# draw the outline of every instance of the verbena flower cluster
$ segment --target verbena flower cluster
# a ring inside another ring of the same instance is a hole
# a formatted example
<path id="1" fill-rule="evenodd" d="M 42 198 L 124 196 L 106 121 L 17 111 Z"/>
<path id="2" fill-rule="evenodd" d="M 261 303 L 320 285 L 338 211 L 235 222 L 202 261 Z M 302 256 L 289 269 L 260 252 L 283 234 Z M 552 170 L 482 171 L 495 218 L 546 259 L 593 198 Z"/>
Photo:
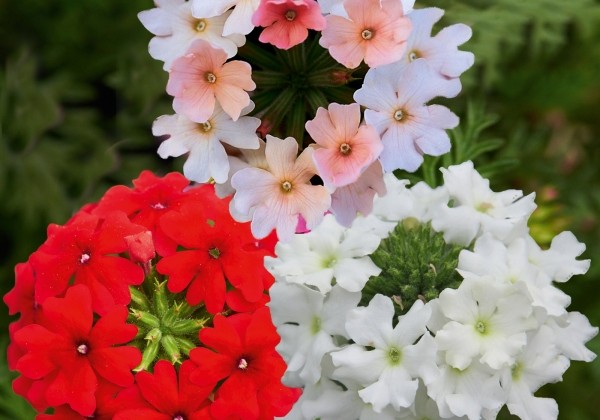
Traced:
<path id="1" fill-rule="evenodd" d="M 153 125 L 153 134 L 167 137 L 157 151 L 162 158 L 189 154 L 182 170 L 186 177 L 200 183 L 215 182 L 220 196 L 235 193 L 230 208 L 236 220 L 251 221 L 252 233 L 260 239 L 275 229 L 282 240 L 290 240 L 300 220 L 310 229 L 318 225 L 329 210 L 346 227 L 357 215 L 370 213 L 374 194 L 384 195 L 383 173 L 401 169 L 414 172 L 423 162 L 423 154 L 438 156 L 450 151 L 450 140 L 445 130 L 456 127 L 459 119 L 446 107 L 428 103 L 438 97 L 453 98 L 461 91 L 460 75 L 474 63 L 473 53 L 457 50 L 472 35 L 469 26 L 455 23 L 432 36 L 432 27 L 444 15 L 440 8 L 413 9 L 413 2 L 406 0 L 156 0 L 156 8 L 139 13 L 140 22 L 156 36 L 150 41 L 149 53 L 162 62 L 169 75 L 166 92 L 173 97 L 174 115 L 160 116 Z M 310 181 L 318 175 L 323 185 Z"/>
<path id="2" fill-rule="evenodd" d="M 280 379 L 287 366 L 274 349 L 279 339 L 270 317 L 267 291 L 274 280 L 263 267 L 263 257 L 273 254 L 274 234 L 261 242 L 252 237 L 248 223 L 236 223 L 228 213 L 229 200 L 218 199 L 210 185 L 192 187 L 182 174 L 172 173 L 160 178 L 145 170 L 134 182 L 134 188 L 118 186 L 110 188 L 98 203 L 85 206 L 64 225 L 49 225 L 47 239 L 27 261 L 16 266 L 16 285 L 4 298 L 11 314 L 19 314 L 19 319 L 10 325 L 9 368 L 21 374 L 13 383 L 14 391 L 28 400 L 40 413 L 37 419 L 190 419 L 273 418 L 287 413 L 300 392 L 283 386 Z"/>
<path id="3" fill-rule="evenodd" d="M 270 292 L 272 317 L 282 340 L 277 349 L 289 364 L 283 381 L 291 386 L 304 386 L 303 394 L 287 419 L 335 419 L 494 418 L 505 404 L 510 412 L 524 419 L 557 419 L 558 409 L 554 399 L 535 397 L 535 392 L 544 384 L 560 381 L 571 360 L 590 361 L 596 357 L 584 344 L 598 333 L 583 314 L 566 311 L 571 298 L 555 286 L 589 270 L 589 260 L 577 260 L 585 248 L 569 231 L 556 236 L 548 250 L 542 250 L 528 234 L 527 220 L 535 208 L 533 193 L 527 196 L 515 190 L 494 193 L 469 161 L 443 170 L 444 186 L 433 189 L 421 182 L 409 188 L 408 183 L 386 174 L 387 195 L 374 201 L 373 214 L 357 218 L 349 228 L 338 224 L 332 215 L 326 215 L 323 223 L 309 233 L 298 234 L 288 243 L 277 243 L 275 258 L 266 256 L 266 266 L 277 280 Z"/>

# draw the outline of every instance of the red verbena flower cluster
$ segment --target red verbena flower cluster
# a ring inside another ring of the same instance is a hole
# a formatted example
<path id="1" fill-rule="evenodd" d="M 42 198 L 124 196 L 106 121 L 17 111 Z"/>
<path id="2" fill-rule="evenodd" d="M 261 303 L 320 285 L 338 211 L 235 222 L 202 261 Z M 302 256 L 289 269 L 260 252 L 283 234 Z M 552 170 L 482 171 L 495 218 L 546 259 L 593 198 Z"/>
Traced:
<path id="1" fill-rule="evenodd" d="M 287 366 L 275 350 L 279 338 L 269 316 L 267 291 L 274 281 L 263 266 L 264 256 L 272 254 L 276 239 L 274 235 L 259 242 L 252 236 L 248 223 L 236 223 L 228 213 L 229 199 L 216 198 L 212 185 L 193 186 L 180 174 L 172 173 L 160 178 L 145 170 L 134 182 L 134 188 L 119 186 L 111 188 L 98 203 L 85 206 L 63 226 L 49 225 L 47 240 L 26 262 L 16 265 L 16 285 L 4 298 L 11 314 L 21 315 L 10 326 L 9 367 L 21 374 L 13 383 L 14 391 L 28 400 L 39 412 L 37 419 L 157 419 L 174 420 L 207 419 L 268 419 L 286 414 L 299 396 L 300 390 L 285 387 L 280 380 Z"/>

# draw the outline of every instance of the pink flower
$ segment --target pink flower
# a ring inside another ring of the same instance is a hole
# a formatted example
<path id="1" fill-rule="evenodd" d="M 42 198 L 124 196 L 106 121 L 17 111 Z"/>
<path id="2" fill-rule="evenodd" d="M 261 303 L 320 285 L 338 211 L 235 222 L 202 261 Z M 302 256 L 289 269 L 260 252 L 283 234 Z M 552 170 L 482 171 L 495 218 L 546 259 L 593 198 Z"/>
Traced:
<path id="1" fill-rule="evenodd" d="M 361 117 L 360 106 L 356 102 L 349 105 L 343 105 L 332 103 L 327 110 L 319 108 L 314 119 L 306 123 L 306 129 L 318 146 L 314 149 L 313 157 L 319 174 L 326 185 L 338 187 L 344 186 L 356 181 L 364 170 L 378 157 L 384 147 L 374 126 L 366 125 L 359 126 Z"/>
<path id="2" fill-rule="evenodd" d="M 313 0 L 263 0 L 252 18 L 252 23 L 257 26 L 265 27 L 258 40 L 265 43 L 270 43 L 281 49 L 288 49 L 303 42 L 308 36 L 308 29 L 319 30 L 323 30 L 326 25 L 326 21 L 322 14 L 319 6 L 317 2 Z"/>
<path id="3" fill-rule="evenodd" d="M 250 97 L 246 91 L 253 91 L 256 86 L 251 77 L 251 68 L 248 63 L 240 61 L 232 61 L 225 63 L 227 55 L 223 50 L 212 47 L 209 43 L 203 40 L 195 40 L 188 50 L 186 55 L 175 60 L 171 69 L 167 86 L 167 93 L 174 96 L 173 107 L 176 112 L 184 115 L 193 121 L 199 123 L 207 121 L 211 116 L 215 108 L 215 104 L 217 100 L 225 112 L 235 121 L 239 118 L 243 109 L 250 104 Z"/>
<path id="4" fill-rule="evenodd" d="M 306 148 L 297 158 L 298 145 L 294 138 L 289 137 L 284 140 L 268 135 L 265 154 L 269 170 L 252 167 L 239 170 L 232 178 L 232 185 L 236 190 L 232 203 L 236 210 L 252 219 L 251 228 L 255 237 L 264 238 L 276 227 L 279 239 L 284 241 L 290 239 L 294 234 L 300 214 L 306 221 L 307 226 L 310 230 L 320 222 L 332 202 L 326 187 L 310 185 L 310 179 L 316 173 L 312 159 L 313 149 Z"/>
<path id="5" fill-rule="evenodd" d="M 339 224 L 350 228 L 358 213 L 365 216 L 371 213 L 373 209 L 373 202 L 375 194 L 381 197 L 386 194 L 386 187 L 383 178 L 382 168 L 380 162 L 376 161 L 367 168 L 360 176 L 357 181 L 341 188 L 337 188 L 332 195 L 332 200 L 331 209 Z"/>
<path id="6" fill-rule="evenodd" d="M 363 59 L 368 66 L 375 67 L 398 61 L 404 53 L 406 42 L 411 30 L 411 21 L 404 16 L 401 2 L 397 0 L 345 0 L 344 6 L 349 19 L 335 15 L 326 16 L 327 25 L 319 42 L 323 47 L 328 48 L 332 57 L 348 68 L 357 68 Z"/>

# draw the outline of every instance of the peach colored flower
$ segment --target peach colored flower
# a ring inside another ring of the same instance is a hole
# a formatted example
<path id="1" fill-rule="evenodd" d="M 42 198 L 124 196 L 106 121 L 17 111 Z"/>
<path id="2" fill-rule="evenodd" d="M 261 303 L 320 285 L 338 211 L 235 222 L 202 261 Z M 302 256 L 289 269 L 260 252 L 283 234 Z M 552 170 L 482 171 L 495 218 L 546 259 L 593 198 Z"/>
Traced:
<path id="1" fill-rule="evenodd" d="M 342 105 L 333 102 L 327 109 L 319 108 L 314 119 L 306 123 L 306 129 L 318 146 L 314 150 L 313 156 L 318 174 L 328 186 L 341 187 L 355 182 L 369 165 L 377 159 L 383 149 L 383 145 L 375 128 L 369 125 L 359 126 L 361 117 L 360 106 L 356 102 L 349 105 Z"/>
<path id="2" fill-rule="evenodd" d="M 317 2 L 313 0 L 263 0 L 252 18 L 252 23 L 257 26 L 265 27 L 258 40 L 265 43 L 270 43 L 281 49 L 288 49 L 303 42 L 308 36 L 308 29 L 319 30 L 323 30 L 326 25 L 326 21 L 322 14 L 319 6 Z"/>
<path id="3" fill-rule="evenodd" d="M 311 185 L 310 180 L 315 174 L 311 148 L 307 148 L 297 158 L 298 144 L 294 138 L 289 137 L 284 140 L 268 135 L 265 154 L 269 170 L 251 167 L 242 169 L 233 175 L 231 183 L 236 190 L 232 204 L 238 212 L 252 218 L 251 229 L 256 238 L 265 238 L 275 227 L 279 240 L 286 241 L 293 237 L 300 215 L 305 219 L 308 229 L 315 227 L 323 218 L 331 203 L 331 198 L 326 187 Z"/>
<path id="4" fill-rule="evenodd" d="M 232 61 L 225 63 L 227 55 L 223 50 L 212 47 L 208 42 L 199 39 L 193 42 L 188 50 L 186 55 L 175 60 L 171 68 L 167 85 L 167 93 L 174 96 L 173 107 L 177 113 L 185 115 L 192 121 L 201 123 L 207 121 L 213 113 L 217 100 L 224 111 L 236 122 L 242 111 L 250 102 L 250 98 L 247 92 L 253 90 L 257 87 L 251 78 L 251 68 L 248 63 L 240 61 Z"/>
<path id="5" fill-rule="evenodd" d="M 333 58 L 348 68 L 357 68 L 363 59 L 370 68 L 392 63 L 401 59 L 405 49 L 406 41 L 410 34 L 412 25 L 409 19 L 404 16 L 402 4 L 399 0 L 346 0 L 343 4 L 349 18 L 329 14 L 326 18 L 328 24 L 321 34 L 320 45 L 328 49 Z"/>

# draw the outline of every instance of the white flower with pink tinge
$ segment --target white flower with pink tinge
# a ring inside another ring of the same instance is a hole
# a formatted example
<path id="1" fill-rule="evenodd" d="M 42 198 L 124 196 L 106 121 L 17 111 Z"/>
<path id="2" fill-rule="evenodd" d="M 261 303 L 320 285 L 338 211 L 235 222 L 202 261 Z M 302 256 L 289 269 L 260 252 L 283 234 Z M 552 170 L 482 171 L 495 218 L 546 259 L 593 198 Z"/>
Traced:
<path id="1" fill-rule="evenodd" d="M 313 156 L 319 175 L 328 186 L 341 187 L 355 182 L 366 168 L 377 159 L 383 148 L 375 127 L 368 125 L 360 125 L 361 114 L 359 105 L 355 103 L 348 105 L 333 103 L 326 109 L 320 107 L 317 111 L 315 118 L 306 123 L 306 130 L 315 142 L 317 146 L 314 150 Z"/>
<path id="2" fill-rule="evenodd" d="M 425 59 L 435 72 L 446 78 L 458 78 L 461 74 L 472 66 L 474 62 L 474 56 L 472 52 L 458 50 L 458 46 L 462 45 L 470 39 L 472 34 L 471 28 L 464 24 L 456 24 L 443 28 L 435 36 L 431 36 L 433 25 L 440 20 L 444 13 L 442 9 L 433 7 L 431 8 L 417 9 L 411 12 L 408 16 L 413 25 L 413 29 L 407 42 L 407 46 L 403 61 L 409 63 L 419 58 Z"/>
<path id="3" fill-rule="evenodd" d="M 261 122 L 258 118 L 243 116 L 234 122 L 217 103 L 213 115 L 206 121 L 202 123 L 197 123 L 190 120 L 183 115 L 163 115 L 154 122 L 152 129 L 154 136 L 170 135 L 170 138 L 161 143 L 158 149 L 158 154 L 164 159 L 172 156 L 176 157 L 190 153 L 183 167 L 184 175 L 190 180 L 206 184 L 211 178 L 220 185 L 228 180 L 230 167 L 227 154 L 222 143 L 226 143 L 237 148 L 248 149 L 259 149 L 259 138 L 254 132 Z M 250 111 L 253 106 L 246 108 L 246 113 Z"/>
<path id="4" fill-rule="evenodd" d="M 184 55 L 193 41 L 197 39 L 203 39 L 215 47 L 223 49 L 229 58 L 235 56 L 239 47 L 245 43 L 245 37 L 240 34 L 233 34 L 226 37 L 222 35 L 225 22 L 231 13 L 227 11 L 221 15 L 208 18 L 198 19 L 192 16 L 190 3 L 183 0 L 158 0 L 156 8 L 139 12 L 138 17 L 144 26 L 156 36 L 152 38 L 149 44 L 149 53 L 155 59 L 163 61 L 165 70 L 169 70 L 174 60 Z"/>
<path id="5" fill-rule="evenodd" d="M 321 46 L 327 48 L 333 58 L 348 68 L 357 68 L 363 60 L 370 67 L 375 67 L 395 62 L 401 58 L 405 50 L 406 42 L 412 26 L 409 19 L 404 16 L 402 4 L 397 0 L 345 0 L 344 5 L 348 18 L 335 15 L 326 15 L 327 25 L 322 32 L 322 36 L 319 42 Z"/>
<path id="6" fill-rule="evenodd" d="M 198 18 L 207 18 L 221 15 L 230 8 L 234 8 L 224 25 L 223 36 L 228 36 L 232 34 L 249 34 L 254 28 L 252 21 L 252 16 L 259 7 L 261 0 L 191 0 L 192 14 Z"/>
<path id="7" fill-rule="evenodd" d="M 331 204 L 330 194 L 324 186 L 310 185 L 310 180 L 316 173 L 312 157 L 312 148 L 307 148 L 297 158 L 298 144 L 294 138 L 289 137 L 284 140 L 268 135 L 265 154 L 269 169 L 245 168 L 234 174 L 231 181 L 232 187 L 236 190 L 232 204 L 238 212 L 252 219 L 251 230 L 256 238 L 264 238 L 275 228 L 280 240 L 287 241 L 293 237 L 300 215 L 305 219 L 307 227 L 311 229 L 320 223 Z"/>
<path id="8" fill-rule="evenodd" d="M 184 115 L 194 122 L 202 123 L 208 120 L 214 111 L 216 102 L 220 104 L 222 108 L 234 121 L 238 119 L 243 109 L 250 104 L 250 98 L 247 92 L 253 90 L 257 87 L 251 78 L 251 68 L 248 63 L 241 61 L 232 61 L 225 63 L 228 55 L 221 49 L 214 48 L 206 41 L 200 39 L 193 42 L 186 55 L 175 60 L 171 69 L 167 86 L 167 93 L 174 96 L 173 107 L 176 113 Z"/>
<path id="9" fill-rule="evenodd" d="M 386 173 L 397 169 L 403 169 L 413 173 L 423 163 L 423 154 L 437 156 L 447 153 L 451 146 L 449 137 L 445 130 L 457 127 L 459 118 L 447 108 L 440 105 L 426 105 L 427 102 L 438 96 L 446 96 L 460 90 L 460 82 L 450 83 L 434 73 L 424 60 L 416 60 L 407 66 L 403 63 L 395 63 L 368 71 L 362 88 L 355 92 L 354 99 L 361 105 L 366 107 L 365 121 L 375 127 L 381 137 L 384 149 L 379 158 Z"/>

